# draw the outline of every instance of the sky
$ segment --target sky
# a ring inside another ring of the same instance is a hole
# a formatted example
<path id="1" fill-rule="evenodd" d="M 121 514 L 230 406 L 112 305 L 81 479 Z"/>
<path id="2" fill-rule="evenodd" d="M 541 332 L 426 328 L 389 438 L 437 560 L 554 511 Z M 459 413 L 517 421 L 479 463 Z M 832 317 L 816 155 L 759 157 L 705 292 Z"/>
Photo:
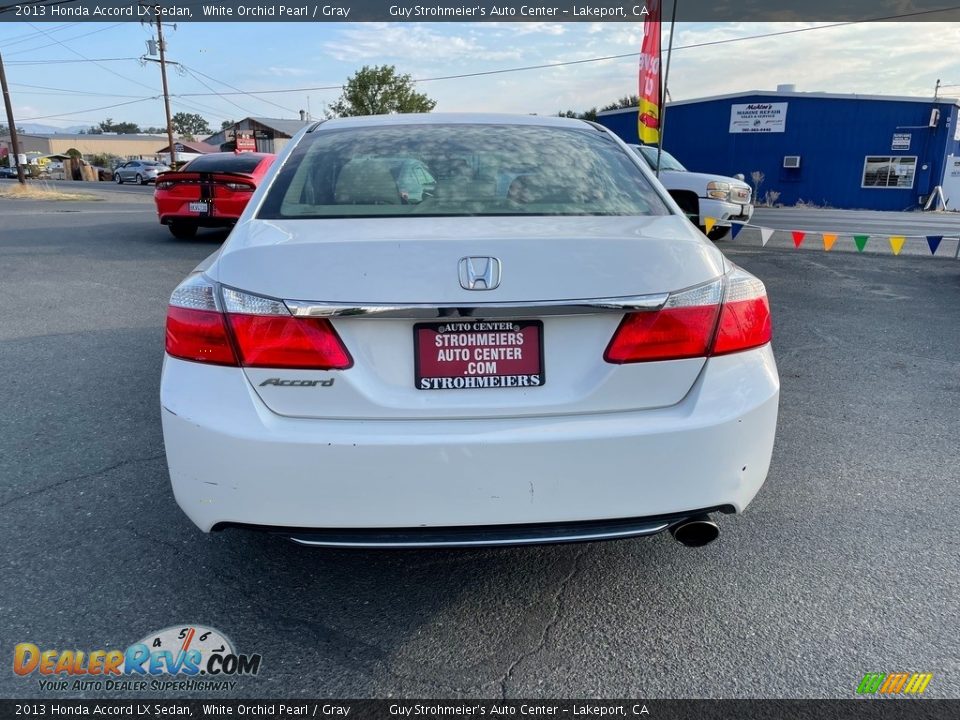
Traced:
<path id="1" fill-rule="evenodd" d="M 638 52 L 643 27 L 638 23 L 270 23 L 181 23 L 165 30 L 169 58 L 182 64 L 169 75 L 173 112 L 198 112 L 217 130 L 222 120 L 236 120 L 250 115 L 293 118 L 301 108 L 318 117 L 339 96 L 339 90 L 304 89 L 339 85 L 363 65 L 392 64 L 415 79 L 556 63 Z M 833 27 L 800 23 L 678 23 L 669 82 L 671 98 L 678 100 L 758 89 L 771 91 L 780 83 L 794 83 L 799 91 L 932 96 L 936 80 L 960 86 L 960 23 L 863 23 Z M 28 23 L 0 23 L 0 43 L 18 124 L 28 122 L 60 127 L 97 124 L 106 118 L 157 127 L 165 125 L 158 65 L 139 61 L 155 28 L 134 23 Z M 436 111 L 479 111 L 551 114 L 568 109 L 581 111 L 637 92 L 637 59 L 629 58 L 475 77 L 418 83 L 418 89 L 437 101 Z M 814 27 L 809 31 L 715 45 L 706 43 Z M 237 90 L 290 90 L 272 95 L 216 95 Z M 947 88 L 940 96 L 960 96 L 960 87 Z M 130 58 L 114 61 L 86 62 L 106 58 Z"/>

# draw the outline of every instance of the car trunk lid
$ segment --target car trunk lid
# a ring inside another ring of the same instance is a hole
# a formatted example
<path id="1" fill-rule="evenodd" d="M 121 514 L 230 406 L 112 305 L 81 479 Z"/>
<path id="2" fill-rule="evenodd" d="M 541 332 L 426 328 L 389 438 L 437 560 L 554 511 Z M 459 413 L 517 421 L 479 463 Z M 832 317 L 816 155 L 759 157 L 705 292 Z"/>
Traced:
<path id="1" fill-rule="evenodd" d="M 631 302 L 662 303 L 668 293 L 714 280 L 723 273 L 723 257 L 680 217 L 535 217 L 256 221 L 244 223 L 222 252 L 210 274 L 223 285 L 288 301 L 298 313 L 327 315 L 355 362 L 348 370 L 244 369 L 261 400 L 276 413 L 296 417 L 374 419 L 472 418 L 613 412 L 670 406 L 680 401 L 691 388 L 706 360 L 699 358 L 620 365 L 604 362 L 605 350 Z M 494 258 L 500 262 L 500 283 L 492 290 L 471 290 L 461 285 L 460 264 L 464 258 Z M 459 387 L 421 381 L 436 377 L 445 368 L 468 378 L 526 377 L 526 381 L 468 380 Z"/>

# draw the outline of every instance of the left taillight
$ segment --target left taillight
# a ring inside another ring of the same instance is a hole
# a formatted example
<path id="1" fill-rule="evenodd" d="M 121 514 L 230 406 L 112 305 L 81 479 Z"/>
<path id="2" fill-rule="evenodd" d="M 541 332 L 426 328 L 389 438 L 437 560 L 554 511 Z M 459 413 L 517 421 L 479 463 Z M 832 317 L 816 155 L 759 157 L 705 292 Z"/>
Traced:
<path id="1" fill-rule="evenodd" d="M 221 310 L 216 286 L 201 274 L 193 274 L 180 284 L 173 292 L 169 301 L 166 324 L 166 352 L 173 357 L 210 364 L 234 366 L 239 365 L 226 327 L 225 318 Z"/>
<path id="2" fill-rule="evenodd" d="M 213 364 L 252 367 L 325 370 L 346 369 L 352 366 L 352 359 L 330 322 L 322 318 L 304 318 L 293 316 L 283 302 L 229 288 L 219 288 L 211 281 L 198 274 L 190 277 L 174 291 L 168 308 L 166 350 L 172 357 Z"/>

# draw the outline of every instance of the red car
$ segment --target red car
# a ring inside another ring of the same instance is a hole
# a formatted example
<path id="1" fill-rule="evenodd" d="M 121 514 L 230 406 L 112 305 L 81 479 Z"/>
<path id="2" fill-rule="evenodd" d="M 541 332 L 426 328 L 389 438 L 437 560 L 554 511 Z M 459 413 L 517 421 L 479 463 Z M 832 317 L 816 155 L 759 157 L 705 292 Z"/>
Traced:
<path id="1" fill-rule="evenodd" d="M 236 223 L 256 189 L 275 159 L 275 154 L 245 152 L 224 152 L 207 154 L 190 161 L 179 170 L 162 173 L 156 180 L 155 201 L 160 223 L 167 226 L 175 238 L 189 238 L 195 235 L 199 227 L 229 227 Z"/>

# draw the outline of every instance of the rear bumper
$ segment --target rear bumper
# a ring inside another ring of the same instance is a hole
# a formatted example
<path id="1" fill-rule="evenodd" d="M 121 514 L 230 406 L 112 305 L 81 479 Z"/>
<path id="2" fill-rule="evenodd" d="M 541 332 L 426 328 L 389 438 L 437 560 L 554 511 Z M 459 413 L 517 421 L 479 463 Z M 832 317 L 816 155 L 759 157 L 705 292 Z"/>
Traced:
<path id="1" fill-rule="evenodd" d="M 677 514 L 649 517 L 555 523 L 444 527 L 353 529 L 326 529 L 259 526 L 234 523 L 220 523 L 213 530 L 220 530 L 232 527 L 283 535 L 302 545 L 328 547 L 371 548 L 482 547 L 584 542 L 630 538 L 656 534 L 692 516 L 717 512 L 734 513 L 732 505 Z"/>
<path id="2" fill-rule="evenodd" d="M 769 347 L 710 359 L 688 396 L 675 406 L 654 410 L 570 416 L 407 421 L 320 420 L 280 417 L 265 408 L 239 369 L 210 366 L 166 358 L 161 386 L 162 422 L 173 491 L 184 512 L 204 531 L 230 525 L 265 526 L 310 540 L 311 530 L 361 530 L 365 540 L 394 546 L 406 531 L 470 529 L 474 534 L 498 530 L 498 541 L 525 542 L 529 526 L 617 520 L 633 526 L 632 536 L 665 529 L 661 516 L 682 517 L 699 509 L 725 507 L 738 513 L 751 501 L 766 477 L 773 446 L 779 398 L 779 382 L 772 352 Z M 549 528 L 541 527 L 538 542 L 564 540 L 543 536 Z"/>
<path id="3" fill-rule="evenodd" d="M 175 223 L 191 224 L 201 227 L 229 227 L 235 225 L 243 211 L 246 203 L 239 204 L 231 201 L 217 200 L 214 205 L 213 214 L 200 214 L 189 209 L 190 202 L 195 202 L 199 199 L 186 199 L 172 198 L 162 194 L 155 199 L 158 218 L 161 224 L 168 225 Z"/>
<path id="4" fill-rule="evenodd" d="M 171 215 L 163 215 L 159 217 L 161 225 L 170 225 L 175 223 L 196 225 L 197 227 L 214 228 L 231 227 L 236 224 L 238 217 L 208 216 L 201 216 L 194 214 Z"/>

